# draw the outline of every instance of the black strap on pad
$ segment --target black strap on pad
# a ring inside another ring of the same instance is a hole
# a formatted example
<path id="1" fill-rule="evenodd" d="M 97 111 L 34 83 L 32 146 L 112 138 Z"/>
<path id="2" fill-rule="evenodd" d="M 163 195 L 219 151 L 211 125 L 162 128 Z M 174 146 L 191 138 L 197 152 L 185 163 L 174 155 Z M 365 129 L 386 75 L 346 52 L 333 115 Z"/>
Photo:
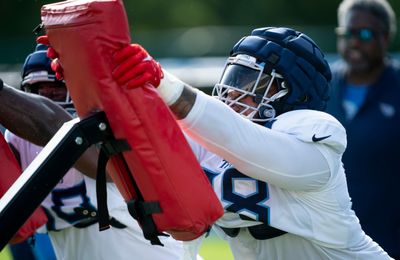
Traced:
<path id="1" fill-rule="evenodd" d="M 121 140 L 111 139 L 113 140 L 108 140 L 102 143 L 99 155 L 98 162 L 96 181 L 96 192 L 98 208 L 98 214 L 99 230 L 102 231 L 110 228 L 110 218 L 107 205 L 107 198 L 106 175 L 106 166 L 108 161 L 110 157 L 119 153 L 130 150 L 130 147 L 126 140 Z"/>
<path id="2" fill-rule="evenodd" d="M 121 152 L 130 150 L 130 147 L 126 140 L 117 140 L 113 139 L 102 143 L 98 161 L 98 168 L 96 185 L 98 206 L 98 211 L 99 215 L 98 218 L 100 231 L 108 229 L 110 226 L 110 220 L 107 205 L 106 182 L 106 166 L 109 158 L 114 155 L 120 154 Z M 159 202 L 145 202 L 141 193 L 133 177 L 132 176 L 131 180 L 138 198 L 132 200 L 127 203 L 129 213 L 140 223 L 145 238 L 150 241 L 152 245 L 158 245 L 163 246 L 163 245 L 157 236 L 169 236 L 166 234 L 158 232 L 158 231 L 151 214 L 162 212 Z M 125 160 L 122 158 L 124 163 L 126 164 Z M 127 171 L 129 169 L 127 165 L 126 167 Z"/>
<path id="3" fill-rule="evenodd" d="M 151 214 L 156 213 L 161 213 L 162 211 L 158 202 L 146 202 L 141 199 L 133 199 L 127 203 L 129 213 L 141 224 L 143 232 L 144 237 L 151 242 L 152 245 L 158 245 L 163 246 L 158 236 L 169 236 L 168 234 L 162 233 L 158 231 Z"/>

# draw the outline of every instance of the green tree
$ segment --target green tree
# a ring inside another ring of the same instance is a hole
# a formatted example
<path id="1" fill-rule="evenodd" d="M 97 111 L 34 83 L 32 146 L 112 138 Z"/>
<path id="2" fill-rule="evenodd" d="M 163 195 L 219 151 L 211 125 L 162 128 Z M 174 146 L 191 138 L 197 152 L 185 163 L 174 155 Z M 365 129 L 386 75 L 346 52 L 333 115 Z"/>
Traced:
<path id="1" fill-rule="evenodd" d="M 241 36 L 250 32 L 251 28 L 263 26 L 288 26 L 303 30 L 317 41 L 321 48 L 329 52 L 335 51 L 335 43 L 333 30 L 336 25 L 336 10 L 340 0 L 327 1 L 307 0 L 271 0 L 267 1 L 255 0 L 238 1 L 218 0 L 160 0 L 138 1 L 126 0 L 124 2 L 130 25 L 133 40 L 146 45 L 155 56 L 190 56 L 225 55 L 231 45 Z M 0 20 L 2 35 L 0 39 L 0 46 L 3 50 L 0 54 L 0 63 L 22 63 L 25 56 L 33 49 L 35 36 L 32 32 L 33 28 L 40 23 L 40 9 L 44 4 L 53 3 L 58 1 L 30 0 L 2 0 L 0 4 Z M 396 13 L 400 15 L 400 1 L 389 0 Z M 391 49 L 400 51 L 399 35 Z"/>

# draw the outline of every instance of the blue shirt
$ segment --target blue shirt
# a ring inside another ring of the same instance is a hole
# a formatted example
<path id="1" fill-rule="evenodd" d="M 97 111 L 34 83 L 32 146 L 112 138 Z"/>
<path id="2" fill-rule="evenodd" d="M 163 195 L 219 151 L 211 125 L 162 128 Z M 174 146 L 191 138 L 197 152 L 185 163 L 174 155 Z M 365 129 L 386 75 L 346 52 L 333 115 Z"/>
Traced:
<path id="1" fill-rule="evenodd" d="M 353 118 L 360 108 L 364 102 L 368 88 L 368 86 L 366 85 L 360 85 L 346 84 L 344 87 L 344 91 L 343 106 L 345 110 L 346 114 L 346 119 L 349 120 L 353 119 Z"/>
<path id="2" fill-rule="evenodd" d="M 400 154 L 400 64 L 390 59 L 385 69 L 377 82 L 368 87 L 365 94 L 354 94 L 348 94 L 347 97 L 352 96 L 354 101 L 359 103 L 359 108 L 352 118 L 348 118 L 343 103 L 346 97 L 345 65 L 340 61 L 332 65 L 331 97 L 328 103 L 327 111 L 336 117 L 346 127 L 348 145 L 343 157 L 344 166 L 346 173 L 349 190 L 353 203 L 353 208 L 359 218 L 364 231 L 374 240 L 380 244 L 392 257 L 400 256 L 400 193 L 400 168 L 399 164 Z M 364 102 L 359 102 L 360 95 L 364 95 Z"/>

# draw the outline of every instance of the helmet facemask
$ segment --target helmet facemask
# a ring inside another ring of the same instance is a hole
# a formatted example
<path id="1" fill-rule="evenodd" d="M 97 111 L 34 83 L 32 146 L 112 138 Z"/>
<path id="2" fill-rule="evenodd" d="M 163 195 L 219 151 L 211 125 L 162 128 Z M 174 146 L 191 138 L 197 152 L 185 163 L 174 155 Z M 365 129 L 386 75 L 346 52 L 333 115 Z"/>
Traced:
<path id="1" fill-rule="evenodd" d="M 60 81 L 45 80 L 43 81 L 39 81 L 32 84 L 26 84 L 21 87 L 25 92 L 32 93 L 47 97 L 56 103 L 64 108 L 68 108 L 73 107 L 73 104 L 67 88 L 66 87 L 64 82 Z"/>
<path id="2" fill-rule="evenodd" d="M 227 61 L 221 78 L 218 84 L 215 85 L 212 95 L 217 97 L 240 114 L 254 122 L 266 122 L 274 119 L 276 115 L 276 111 L 272 104 L 273 102 L 278 100 L 287 94 L 288 90 L 285 85 L 282 76 L 273 70 L 270 74 L 265 72 L 265 63 L 260 63 L 253 57 L 248 55 L 240 54 L 233 57 L 229 57 Z M 256 105 L 245 104 L 244 99 L 250 96 Z"/>
<path id="3" fill-rule="evenodd" d="M 38 44 L 34 52 L 28 55 L 23 66 L 21 87 L 24 91 L 44 96 L 52 100 L 56 103 L 61 106 L 73 115 L 74 111 L 73 103 L 68 90 L 63 80 L 58 80 L 55 75 L 55 72 L 51 68 L 51 61 L 47 55 L 47 50 L 48 46 L 40 44 Z"/>

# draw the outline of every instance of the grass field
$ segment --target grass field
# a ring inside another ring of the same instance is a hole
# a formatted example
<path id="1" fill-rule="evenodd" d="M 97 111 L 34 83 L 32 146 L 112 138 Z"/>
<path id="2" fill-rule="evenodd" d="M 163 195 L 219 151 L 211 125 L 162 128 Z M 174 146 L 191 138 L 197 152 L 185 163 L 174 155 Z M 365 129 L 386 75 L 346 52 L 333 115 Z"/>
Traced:
<path id="1" fill-rule="evenodd" d="M 220 239 L 214 234 L 211 233 L 209 237 L 205 239 L 201 248 L 200 249 L 200 254 L 203 258 L 205 260 L 233 260 L 233 257 L 228 245 L 226 242 Z"/>
<path id="2" fill-rule="evenodd" d="M 225 241 L 219 239 L 216 235 L 212 234 L 208 237 L 208 238 L 204 240 L 203 244 L 200 250 L 200 254 L 203 258 L 205 260 L 233 260 L 233 257 L 226 242 L 223 242 Z M 8 248 L 6 248 L 0 252 L 0 260 L 12 260 L 10 253 Z"/>
<path id="3" fill-rule="evenodd" d="M 0 254 L 0 260 L 10 260 L 12 259 L 9 251 L 7 247 L 1 251 Z"/>

